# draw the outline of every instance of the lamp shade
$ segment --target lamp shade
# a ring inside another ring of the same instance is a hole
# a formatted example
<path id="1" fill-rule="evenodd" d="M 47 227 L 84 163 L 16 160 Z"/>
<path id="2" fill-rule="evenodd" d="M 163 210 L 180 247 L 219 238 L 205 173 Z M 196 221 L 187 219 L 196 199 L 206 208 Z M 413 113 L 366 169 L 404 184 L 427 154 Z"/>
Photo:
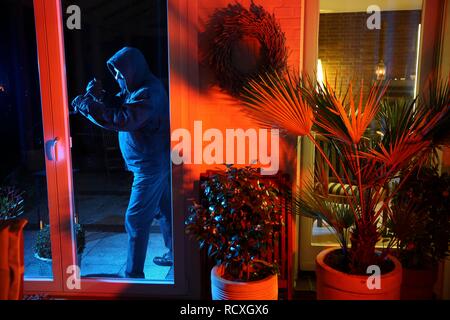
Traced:
<path id="1" fill-rule="evenodd" d="M 383 61 L 382 59 L 376 66 L 375 71 L 375 75 L 376 73 L 377 80 L 385 80 L 386 78 L 386 66 Z"/>

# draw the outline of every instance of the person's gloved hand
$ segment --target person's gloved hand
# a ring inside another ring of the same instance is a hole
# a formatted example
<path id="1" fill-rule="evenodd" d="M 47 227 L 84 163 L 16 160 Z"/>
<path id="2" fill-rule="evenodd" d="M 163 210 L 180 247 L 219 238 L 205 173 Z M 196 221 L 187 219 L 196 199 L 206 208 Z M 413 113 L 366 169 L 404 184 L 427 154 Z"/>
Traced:
<path id="1" fill-rule="evenodd" d="M 86 89 L 86 93 L 92 95 L 96 100 L 100 101 L 103 99 L 105 92 L 103 89 L 101 81 L 98 80 L 94 78 L 94 79 L 89 82 Z"/>
<path id="2" fill-rule="evenodd" d="M 79 96 L 78 96 L 72 101 L 71 105 L 74 113 L 80 113 L 84 115 L 88 114 L 87 113 L 87 105 L 86 100 L 89 99 L 85 96 L 81 95 Z"/>

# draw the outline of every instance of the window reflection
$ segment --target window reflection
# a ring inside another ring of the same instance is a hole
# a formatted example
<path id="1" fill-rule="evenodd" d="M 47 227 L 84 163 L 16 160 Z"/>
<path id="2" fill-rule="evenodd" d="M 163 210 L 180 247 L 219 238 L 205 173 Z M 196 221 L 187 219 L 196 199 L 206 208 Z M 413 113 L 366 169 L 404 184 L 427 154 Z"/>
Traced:
<path id="1" fill-rule="evenodd" d="M 376 3 L 370 3 L 366 1 L 336 1 L 322 0 L 320 4 L 319 49 L 319 56 L 328 80 L 334 81 L 336 76 L 344 81 L 343 88 L 350 79 L 356 87 L 364 80 L 367 91 L 370 83 L 377 80 L 390 80 L 390 86 L 387 96 L 389 98 L 409 98 L 414 97 L 417 71 L 418 32 L 421 21 L 421 11 L 422 1 L 410 1 L 406 3 L 402 1 L 380 1 Z M 372 29 L 368 27 L 368 20 L 374 18 L 374 11 L 366 12 L 371 4 L 376 4 L 382 10 L 379 16 L 378 28 Z"/>
<path id="2" fill-rule="evenodd" d="M 52 278 L 52 259 L 50 247 L 49 216 L 47 194 L 47 175 L 45 163 L 43 125 L 39 80 L 36 38 L 36 30 L 34 22 L 33 0 L 22 1 L 2 1 L 0 13 L 0 133 L 1 164 L 0 169 L 0 186 L 8 188 L 13 187 L 23 193 L 24 214 L 19 217 L 28 220 L 24 233 L 24 265 L 26 278 Z"/>
<path id="3" fill-rule="evenodd" d="M 81 261 L 81 276 L 86 277 L 134 278 L 160 281 L 173 281 L 171 184 L 170 177 L 170 132 L 168 95 L 167 38 L 167 25 L 166 4 L 162 1 L 137 1 L 131 5 L 122 1 L 85 1 L 76 2 L 81 9 L 82 21 L 81 30 L 65 30 L 65 48 L 69 97 L 73 109 L 70 121 L 73 144 L 73 162 L 77 221 L 86 230 L 86 245 Z M 63 10 L 70 5 L 70 1 L 63 1 Z"/>

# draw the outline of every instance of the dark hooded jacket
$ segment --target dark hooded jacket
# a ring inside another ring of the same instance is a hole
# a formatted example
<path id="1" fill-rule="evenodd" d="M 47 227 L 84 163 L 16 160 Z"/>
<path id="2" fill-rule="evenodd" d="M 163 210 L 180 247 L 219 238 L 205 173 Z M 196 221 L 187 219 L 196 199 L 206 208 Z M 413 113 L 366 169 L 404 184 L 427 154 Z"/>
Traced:
<path id="1" fill-rule="evenodd" d="M 91 97 L 84 99 L 85 106 L 81 109 L 86 117 L 96 124 L 106 129 L 118 131 L 120 148 L 128 169 L 133 172 L 153 174 L 166 172 L 169 168 L 170 148 L 170 134 L 168 97 L 163 85 L 151 72 L 143 54 L 138 49 L 126 47 L 116 53 L 106 64 L 114 76 L 114 67 L 121 72 L 127 82 L 117 96 L 121 100 L 118 104 L 98 101 Z"/>

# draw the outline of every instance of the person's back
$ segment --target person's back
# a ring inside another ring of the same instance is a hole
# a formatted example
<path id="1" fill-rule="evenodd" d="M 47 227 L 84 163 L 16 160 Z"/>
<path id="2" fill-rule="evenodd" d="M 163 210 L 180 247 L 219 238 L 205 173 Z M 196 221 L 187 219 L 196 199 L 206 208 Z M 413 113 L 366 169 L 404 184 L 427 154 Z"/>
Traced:
<path id="1" fill-rule="evenodd" d="M 129 170 L 133 172 L 155 172 L 168 169 L 170 153 L 170 127 L 168 98 L 162 82 L 152 74 L 144 57 L 138 49 L 125 47 L 114 55 L 107 63 L 108 67 L 115 77 L 117 69 L 123 77 L 118 79 L 121 90 L 118 96 L 123 100 L 119 108 L 123 109 L 121 113 L 106 112 L 100 108 L 90 107 L 88 118 L 95 123 L 105 128 L 119 131 L 119 140 L 122 153 Z"/>

